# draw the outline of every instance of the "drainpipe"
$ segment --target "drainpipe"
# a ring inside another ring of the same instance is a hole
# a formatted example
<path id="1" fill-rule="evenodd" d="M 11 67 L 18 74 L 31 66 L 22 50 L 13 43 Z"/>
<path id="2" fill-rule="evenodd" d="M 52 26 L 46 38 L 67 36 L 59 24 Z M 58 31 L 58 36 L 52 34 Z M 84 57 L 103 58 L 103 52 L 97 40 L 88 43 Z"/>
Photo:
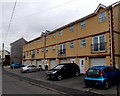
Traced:
<path id="1" fill-rule="evenodd" d="M 114 47 L 115 49 L 114 42 L 114 38 L 113 27 L 114 29 L 113 24 L 113 11 L 112 6 L 109 7 L 110 13 L 110 33 L 111 47 L 111 59 L 113 67 L 116 68 L 115 63 L 115 52 Z M 116 89 L 117 93 L 117 96 L 119 96 L 119 86 L 118 81 L 119 83 L 118 79 L 118 77 L 116 81 L 117 83 Z"/>
<path id="2" fill-rule="evenodd" d="M 114 57 L 115 53 L 114 50 L 115 52 L 114 47 L 115 49 L 114 43 L 114 39 L 113 26 L 113 13 L 112 6 L 109 7 L 110 13 L 110 36 L 111 50 L 110 49 L 111 53 L 110 51 L 111 58 L 111 62 L 113 67 L 115 67 L 115 55 Z"/>
<path id="3" fill-rule="evenodd" d="M 43 33 L 44 41 L 44 65 L 45 67 L 45 63 L 46 55 L 45 57 L 46 53 L 46 33 L 47 32 Z"/>

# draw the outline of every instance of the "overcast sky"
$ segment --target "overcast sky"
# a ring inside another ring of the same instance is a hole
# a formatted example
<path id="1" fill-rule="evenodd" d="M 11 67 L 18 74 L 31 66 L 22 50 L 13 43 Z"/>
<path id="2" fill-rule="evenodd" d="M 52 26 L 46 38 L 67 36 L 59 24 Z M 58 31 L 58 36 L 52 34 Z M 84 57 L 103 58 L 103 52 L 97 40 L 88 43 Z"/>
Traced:
<path id="1" fill-rule="evenodd" d="M 4 2 L 0 1 L 0 26 L 0 49 L 2 49 L 2 44 L 4 41 L 5 45 L 5 49 L 9 51 L 10 51 L 10 43 L 14 42 L 14 41 L 19 39 L 23 37 L 24 38 L 28 41 L 40 36 L 41 32 L 44 32 L 45 30 L 49 30 L 51 31 L 64 25 L 81 18 L 94 12 L 100 3 L 106 5 L 104 6 L 108 6 L 120 0 L 17 0 L 17 2 L 13 17 L 10 28 L 10 29 L 8 32 L 8 27 L 12 13 L 14 5 L 16 0 L 4 0 L 2 1 Z"/>

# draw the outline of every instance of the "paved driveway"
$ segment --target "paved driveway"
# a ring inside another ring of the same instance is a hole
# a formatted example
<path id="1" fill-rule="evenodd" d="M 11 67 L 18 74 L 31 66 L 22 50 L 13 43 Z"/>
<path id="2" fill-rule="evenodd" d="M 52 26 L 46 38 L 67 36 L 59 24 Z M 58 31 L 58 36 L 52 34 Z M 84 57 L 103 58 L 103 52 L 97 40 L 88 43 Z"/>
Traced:
<path id="1" fill-rule="evenodd" d="M 78 77 L 74 77 L 61 80 L 62 81 L 48 80 L 46 78 L 45 71 L 41 71 L 30 73 L 20 73 L 20 69 L 15 69 L 5 68 L 6 70 L 14 73 L 20 75 L 31 78 L 42 81 L 47 82 L 52 84 L 56 84 L 57 85 L 66 87 L 75 89 L 85 91 L 87 91 L 99 94 L 111 94 L 115 95 L 116 93 L 116 86 L 112 86 L 110 89 L 106 90 L 94 88 L 85 88 L 84 79 L 84 75 L 82 75 Z"/>

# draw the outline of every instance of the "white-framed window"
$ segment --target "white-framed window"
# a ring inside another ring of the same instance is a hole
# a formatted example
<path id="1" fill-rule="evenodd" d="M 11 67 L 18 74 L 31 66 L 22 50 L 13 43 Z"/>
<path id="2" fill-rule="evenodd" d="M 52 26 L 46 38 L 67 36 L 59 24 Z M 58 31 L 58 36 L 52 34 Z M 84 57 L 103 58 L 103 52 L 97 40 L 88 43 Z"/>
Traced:
<path id="1" fill-rule="evenodd" d="M 60 34 L 61 37 L 63 34 L 63 30 L 61 30 L 59 34 Z"/>
<path id="2" fill-rule="evenodd" d="M 65 55 L 66 53 L 66 49 L 65 44 L 60 44 L 59 47 L 59 55 Z"/>
<path id="3" fill-rule="evenodd" d="M 36 49 L 36 53 L 39 54 L 39 49 Z"/>
<path id="4" fill-rule="evenodd" d="M 36 50 L 32 50 L 32 54 L 36 54 Z"/>
<path id="5" fill-rule="evenodd" d="M 52 50 L 55 51 L 55 46 L 52 46 Z"/>
<path id="6" fill-rule="evenodd" d="M 44 48 L 42 48 L 42 52 L 44 52 Z"/>
<path id="7" fill-rule="evenodd" d="M 97 36 L 94 36 L 92 39 L 92 51 L 96 52 L 95 51 L 97 52 L 98 51 L 105 51 L 106 50 L 106 46 L 105 43 L 106 45 L 105 41 L 106 43 L 105 39 L 105 35 L 101 35 Z"/>
<path id="8" fill-rule="evenodd" d="M 52 36 L 54 39 L 56 34 L 54 33 L 53 33 Z"/>
<path id="9" fill-rule="evenodd" d="M 70 28 L 70 32 L 74 32 L 74 25 L 71 25 Z"/>
<path id="10" fill-rule="evenodd" d="M 99 15 L 99 20 L 100 24 L 101 22 L 105 22 L 106 20 L 106 12 L 101 12 Z"/>
<path id="11" fill-rule="evenodd" d="M 86 27 L 86 21 L 82 21 L 80 24 L 81 29 L 87 28 Z"/>
<path id="12" fill-rule="evenodd" d="M 48 51 L 48 46 L 46 49 L 46 54 Z"/>
<path id="13" fill-rule="evenodd" d="M 40 43 L 40 39 L 38 39 L 38 45 Z"/>
<path id="14" fill-rule="evenodd" d="M 70 47 L 71 49 L 74 48 L 74 43 L 72 42 L 74 41 L 70 42 Z"/>
<path id="15" fill-rule="evenodd" d="M 86 47 L 86 39 L 84 38 L 83 40 L 82 38 L 80 42 L 82 43 L 80 43 L 82 48 L 83 47 Z"/>

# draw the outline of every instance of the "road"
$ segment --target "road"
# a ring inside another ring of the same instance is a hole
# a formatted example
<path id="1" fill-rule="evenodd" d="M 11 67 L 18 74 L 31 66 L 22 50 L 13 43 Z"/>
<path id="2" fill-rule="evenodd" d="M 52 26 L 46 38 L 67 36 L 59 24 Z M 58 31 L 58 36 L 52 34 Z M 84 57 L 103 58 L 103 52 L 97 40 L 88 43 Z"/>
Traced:
<path id="1" fill-rule="evenodd" d="M 116 93 L 116 87 L 115 85 L 110 87 L 108 90 L 104 90 L 97 88 L 92 87 L 94 88 L 86 88 L 84 82 L 84 75 L 78 76 L 80 77 L 74 77 L 61 80 L 63 81 L 59 81 L 47 80 L 46 78 L 45 71 L 42 71 L 30 73 L 21 74 L 20 71 L 20 69 L 16 69 L 12 70 L 9 68 L 4 69 L 10 72 L 14 73 L 20 76 L 25 77 L 32 78 L 36 80 L 48 83 L 54 85 L 56 85 L 69 88 L 74 89 L 80 91 L 86 92 L 90 92 L 103 95 L 107 94 L 108 95 L 112 95 L 110 94 L 116 95 L 117 91 Z M 120 89 L 119 90 L 120 92 Z"/>
<path id="2" fill-rule="evenodd" d="M 50 83 L 50 82 L 44 82 L 39 80 L 35 80 L 35 79 L 27 78 L 22 76 L 24 76 L 16 75 L 12 73 L 5 70 L 3 70 L 3 93 L 8 93 L 11 92 L 15 94 L 15 93 L 21 94 L 21 91 L 22 93 L 29 93 L 29 92 L 33 94 L 44 94 L 44 93 L 47 93 L 48 90 L 50 91 L 48 93 L 52 94 L 53 91 L 53 94 L 55 94 L 56 95 L 56 93 L 61 95 L 60 96 L 63 95 L 64 96 L 64 95 L 67 95 L 67 96 L 76 96 L 77 95 L 79 96 L 79 95 L 92 95 L 92 96 L 99 96 L 98 94 L 93 94 L 94 93 L 84 92 L 76 89 L 73 89 L 72 86 L 70 88 L 64 87 L 64 86 L 56 85 L 54 83 Z M 31 83 L 31 84 L 34 84 L 35 86 L 27 84 L 24 82 Z M 10 89 L 11 87 L 10 86 L 12 86 L 12 88 L 16 88 L 15 90 L 12 89 Z M 12 76 L 8 78 L 8 76 Z M 9 91 L 9 89 L 13 91 Z M 31 75 L 31 74 L 28 74 L 28 75 Z M 19 81 L 19 80 L 22 80 L 22 81 Z M 45 89 L 48 89 L 48 90 L 45 90 Z M 23 83 L 22 81 L 24 81 Z M 19 89 L 20 91 L 18 91 Z M 16 78 L 16 79 L 13 78 Z M 14 84 L 15 81 L 15 84 Z M 55 82 L 58 83 L 58 82 Z M 39 87 L 36 86 L 39 86 Z M 7 75 L 9 75 L 7 76 Z M 9 78 L 11 78 L 9 79 Z M 13 80 L 11 81 L 11 80 Z M 16 80 L 14 81 L 14 80 Z M 7 84 L 7 83 L 9 83 Z M 39 88 L 39 87 L 41 87 Z M 21 88 L 23 88 L 21 89 Z M 44 88 L 42 89 L 42 88 Z M 35 89 L 33 90 L 33 89 Z M 15 91 L 15 93 L 14 92 Z M 25 84 L 24 84 L 25 83 Z M 14 85 L 13 84 L 14 84 Z M 16 87 L 17 87 L 17 88 Z M 35 88 L 34 88 L 35 87 Z M 16 91 L 15 90 L 16 90 Z M 42 93 L 41 92 L 42 92 Z M 47 94 L 48 95 L 48 94 Z M 58 95 L 59 96 L 59 95 Z"/>
<path id="3" fill-rule="evenodd" d="M 4 73 L 3 76 L 3 87 L 1 88 L 3 88 L 2 92 L 3 90 L 3 94 L 16 94 L 16 95 L 17 96 L 17 94 L 41 94 L 47 95 L 50 94 L 56 94 L 56 95 L 60 94 L 54 91 L 48 90 L 44 88 L 42 88 L 38 86 L 33 85 L 23 81 L 19 80 Z"/>

